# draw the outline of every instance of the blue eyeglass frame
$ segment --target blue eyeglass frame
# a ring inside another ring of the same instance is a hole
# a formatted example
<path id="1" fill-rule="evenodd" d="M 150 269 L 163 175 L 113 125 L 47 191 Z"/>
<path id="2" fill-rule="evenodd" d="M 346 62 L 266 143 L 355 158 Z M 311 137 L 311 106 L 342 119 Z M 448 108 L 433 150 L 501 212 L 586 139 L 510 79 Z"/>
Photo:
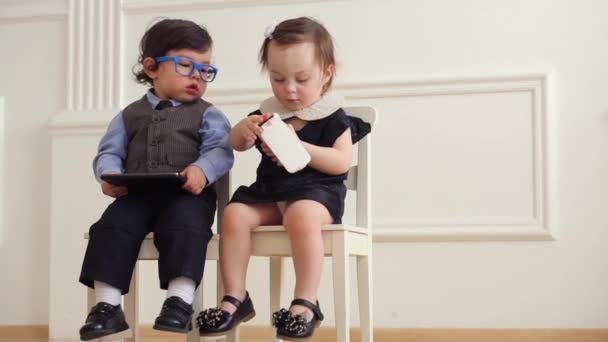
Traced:
<path id="1" fill-rule="evenodd" d="M 155 62 L 166 62 L 170 61 L 174 62 L 175 70 L 178 74 L 185 76 L 192 76 L 195 70 L 198 70 L 200 76 L 203 81 L 208 82 L 212 82 L 216 77 L 219 71 L 218 67 L 208 64 L 204 64 L 198 63 L 188 58 L 176 56 L 161 56 L 155 58 Z M 183 60 L 192 63 L 193 67 L 187 75 L 181 74 L 178 70 L 178 63 Z M 202 74 L 204 68 L 208 68 L 213 72 L 213 77 L 208 81 L 204 78 Z"/>

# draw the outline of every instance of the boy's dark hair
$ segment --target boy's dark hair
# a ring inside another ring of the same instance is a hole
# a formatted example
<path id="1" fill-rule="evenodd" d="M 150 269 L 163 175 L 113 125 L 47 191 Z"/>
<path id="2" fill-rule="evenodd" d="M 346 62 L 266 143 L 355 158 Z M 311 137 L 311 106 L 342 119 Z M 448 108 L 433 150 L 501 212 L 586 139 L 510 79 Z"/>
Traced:
<path id="1" fill-rule="evenodd" d="M 143 62 L 145 58 L 149 57 L 153 58 L 163 56 L 170 50 L 183 49 L 190 49 L 198 51 L 205 52 L 212 48 L 213 42 L 211 37 L 205 28 L 189 20 L 175 19 L 165 19 L 156 23 L 146 31 L 141 40 L 138 60 L 138 64 L 133 67 L 133 74 L 137 82 L 152 85 L 152 81 L 146 74 L 143 69 Z"/>
<path id="2" fill-rule="evenodd" d="M 262 65 L 262 69 L 266 69 L 268 65 L 268 52 L 269 44 L 274 41 L 277 45 L 290 45 L 305 42 L 310 42 L 314 44 L 316 58 L 320 63 L 323 70 L 330 65 L 335 65 L 334 46 L 332 36 L 322 24 L 312 18 L 306 17 L 301 17 L 283 21 L 276 26 L 270 37 L 265 38 L 259 52 L 259 61 Z M 322 90 L 324 92 L 329 88 L 333 80 L 334 73 Z"/>

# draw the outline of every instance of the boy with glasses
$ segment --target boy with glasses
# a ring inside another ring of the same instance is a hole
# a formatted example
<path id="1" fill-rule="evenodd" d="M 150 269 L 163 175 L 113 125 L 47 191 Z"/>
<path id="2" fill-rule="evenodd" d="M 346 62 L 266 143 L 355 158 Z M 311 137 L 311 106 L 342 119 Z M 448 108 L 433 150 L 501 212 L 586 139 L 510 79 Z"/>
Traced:
<path id="1" fill-rule="evenodd" d="M 167 289 L 167 297 L 154 325 L 154 329 L 184 333 L 191 330 L 192 303 L 195 290 L 202 278 L 207 244 L 212 236 L 211 228 L 216 208 L 216 196 L 213 183 L 231 168 L 234 160 L 229 141 L 230 123 L 220 110 L 202 99 L 208 84 L 217 76 L 218 69 L 211 64 L 212 39 L 204 28 L 188 20 L 166 19 L 158 22 L 148 29 L 141 40 L 138 68 L 134 73 L 137 82 L 152 86 L 142 98 L 130 104 L 113 119 L 101 140 L 93 164 L 95 174 L 104 194 L 116 198 L 89 231 L 89 240 L 80 275 L 80 282 L 95 289 L 97 303 L 91 310 L 80 330 L 80 340 L 89 340 L 116 333 L 128 329 L 120 303 L 122 294 L 128 293 L 130 280 L 142 241 L 148 233 L 153 232 L 155 245 L 159 252 L 158 268 L 161 289 Z M 103 174 L 126 173 L 160 173 L 179 172 L 184 181 L 182 187 L 137 188 L 111 184 L 101 179 Z"/>

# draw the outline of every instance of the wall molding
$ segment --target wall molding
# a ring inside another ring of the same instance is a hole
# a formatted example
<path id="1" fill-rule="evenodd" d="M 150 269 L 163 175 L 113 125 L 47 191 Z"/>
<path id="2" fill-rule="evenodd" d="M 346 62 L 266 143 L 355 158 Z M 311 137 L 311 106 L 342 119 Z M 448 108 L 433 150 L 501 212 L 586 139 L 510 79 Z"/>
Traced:
<path id="1" fill-rule="evenodd" d="M 89 109 L 97 110 L 117 107 L 120 99 L 121 87 L 120 81 L 122 74 L 121 55 L 122 15 L 120 7 L 120 0 L 91 1 L 87 0 L 68 0 L 68 24 L 67 101 L 67 109 L 78 111 Z"/>
<path id="2" fill-rule="evenodd" d="M 28 4 L 25 2 L 19 5 L 14 5 L 3 7 L 0 16 L 0 24 L 30 23 L 34 22 L 64 20 L 68 15 L 67 9 L 62 3 L 54 3 L 50 1 L 48 3 L 44 3 L 37 5 Z"/>
<path id="3" fill-rule="evenodd" d="M 169 2 L 161 0 L 123 0 L 120 9 L 121 13 L 130 15 L 137 14 L 154 14 L 163 15 L 167 13 L 198 11 L 231 8 L 243 8 L 267 6 L 280 6 L 313 3 L 342 2 L 351 0 L 177 0 Z M 41 1 L 36 4 L 29 4 L 25 2 L 21 4 L 5 6 L 0 14 L 0 24 L 8 24 L 30 22 L 37 22 L 43 20 L 64 20 L 68 16 L 70 9 L 64 3 L 64 1 Z M 106 0 L 102 0 L 101 4 L 96 1 L 85 4 L 91 6 L 99 6 L 103 7 Z M 65 3 L 70 2 L 74 0 L 67 0 Z"/>
<path id="4" fill-rule="evenodd" d="M 555 128 L 554 118 L 551 114 L 551 103 L 552 75 L 547 71 L 510 74 L 432 78 L 415 78 L 403 80 L 390 80 L 337 84 L 334 89 L 345 96 L 347 100 L 376 100 L 386 98 L 396 98 L 447 95 L 465 95 L 488 93 L 529 92 L 531 97 L 533 141 L 533 200 L 533 217 L 480 218 L 480 217 L 445 219 L 429 218 L 399 218 L 377 217 L 373 218 L 374 242 L 449 241 L 539 241 L 554 240 L 556 236 L 554 217 L 555 207 L 555 188 L 556 172 L 555 143 L 553 135 Z M 66 113 L 53 118 L 49 126 L 52 135 L 73 135 L 102 134 L 114 113 Z M 262 99 L 272 94 L 267 86 L 242 86 L 210 89 L 205 99 L 219 106 L 244 105 L 257 106 Z"/>
<path id="5" fill-rule="evenodd" d="M 413 78 L 405 80 L 392 80 L 342 84 L 334 87 L 349 100 L 375 100 L 387 98 L 396 98 L 451 95 L 463 95 L 521 92 L 529 93 L 531 98 L 533 142 L 533 170 L 533 200 L 533 217 L 480 218 L 476 217 L 448 219 L 424 218 L 392 218 L 374 217 L 373 222 L 373 242 L 480 241 L 544 241 L 556 239 L 556 229 L 553 221 L 555 209 L 556 149 L 553 133 L 556 132 L 554 118 L 551 114 L 553 79 L 551 71 L 534 71 L 528 72 L 494 75 Z M 247 87 L 249 88 L 217 89 L 210 92 L 211 101 L 219 106 L 226 105 L 257 105 L 261 99 L 271 94 L 267 88 Z"/>
<path id="6" fill-rule="evenodd" d="M 122 7 L 125 14 L 163 14 L 168 12 L 195 11 L 209 10 L 231 8 L 241 8 L 267 6 L 282 5 L 291 5 L 305 3 L 325 3 L 329 1 L 317 0 L 197 0 L 178 0 L 169 2 L 161 0 L 124 0 Z M 348 0 L 329 0 L 333 2 Z"/>

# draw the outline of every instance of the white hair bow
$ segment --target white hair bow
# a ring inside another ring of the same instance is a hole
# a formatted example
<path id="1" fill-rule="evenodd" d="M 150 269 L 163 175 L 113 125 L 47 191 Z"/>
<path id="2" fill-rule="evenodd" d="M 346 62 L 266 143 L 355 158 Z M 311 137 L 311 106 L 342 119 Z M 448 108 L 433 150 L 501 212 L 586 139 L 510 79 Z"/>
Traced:
<path id="1" fill-rule="evenodd" d="M 271 23 L 273 24 L 268 25 L 265 30 L 264 32 L 264 36 L 269 39 L 271 39 L 273 38 L 272 35 L 274 31 L 276 28 L 276 23 Z"/>

